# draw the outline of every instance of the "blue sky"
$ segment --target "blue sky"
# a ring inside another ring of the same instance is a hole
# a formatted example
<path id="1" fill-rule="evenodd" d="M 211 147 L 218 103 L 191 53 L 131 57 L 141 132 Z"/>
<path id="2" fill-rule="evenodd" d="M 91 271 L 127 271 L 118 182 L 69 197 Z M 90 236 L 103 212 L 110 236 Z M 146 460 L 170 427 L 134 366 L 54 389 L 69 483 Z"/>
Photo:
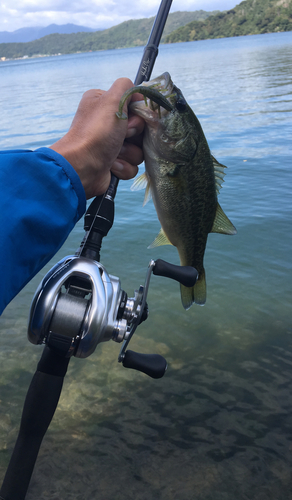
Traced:
<path id="1" fill-rule="evenodd" d="M 2 0 L 0 4 L 0 31 L 13 31 L 20 28 L 34 26 L 46 26 L 53 23 L 60 24 L 72 23 L 98 29 L 108 28 L 129 19 L 137 19 L 145 17 L 150 17 L 155 15 L 160 4 L 160 0 L 80 0 L 15 0 L 12 2 L 8 0 Z M 231 9 L 241 1 L 232 0 L 173 0 L 171 12 L 178 11 L 192 11 L 201 9 L 206 11 Z"/>

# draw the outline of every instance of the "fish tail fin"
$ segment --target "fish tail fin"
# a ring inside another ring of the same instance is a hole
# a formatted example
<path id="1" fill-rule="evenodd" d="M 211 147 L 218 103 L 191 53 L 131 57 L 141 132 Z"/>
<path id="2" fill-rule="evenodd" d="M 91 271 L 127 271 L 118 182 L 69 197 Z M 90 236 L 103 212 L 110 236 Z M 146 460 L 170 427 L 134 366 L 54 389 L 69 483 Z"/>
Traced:
<path id="1" fill-rule="evenodd" d="M 183 306 L 186 310 L 189 309 L 194 302 L 199 305 L 204 305 L 206 301 L 206 285 L 205 272 L 204 267 L 199 275 L 198 279 L 196 283 L 193 287 L 187 287 L 181 284 L 180 286 L 181 290 L 181 298 Z"/>

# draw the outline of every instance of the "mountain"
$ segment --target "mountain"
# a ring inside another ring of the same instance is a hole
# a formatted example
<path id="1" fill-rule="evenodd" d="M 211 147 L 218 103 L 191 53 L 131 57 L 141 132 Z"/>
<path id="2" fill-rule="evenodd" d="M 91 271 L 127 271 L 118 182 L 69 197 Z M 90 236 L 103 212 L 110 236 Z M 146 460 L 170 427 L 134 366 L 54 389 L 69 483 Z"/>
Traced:
<path id="1" fill-rule="evenodd" d="M 52 55 L 60 53 L 64 54 L 80 52 L 84 52 L 146 45 L 154 21 L 154 17 L 135 20 L 130 20 L 108 29 L 101 31 L 96 31 L 91 33 L 51 34 L 39 39 L 25 43 L 0 43 L 0 58 L 19 58 L 25 56 L 33 57 L 39 55 Z M 171 13 L 168 17 L 162 39 L 168 34 L 179 27 L 184 25 L 191 20 L 205 19 L 218 11 L 206 12 L 201 10 L 192 12 L 177 12 Z"/>
<path id="2" fill-rule="evenodd" d="M 292 0 L 246 0 L 227 12 L 208 17 L 204 22 L 197 21 L 193 21 L 174 31 L 165 38 L 165 43 L 170 43 L 209 39 L 247 35 L 286 31 L 292 31 Z"/>
<path id="3" fill-rule="evenodd" d="M 68 23 L 64 25 L 51 24 L 46 27 L 35 27 L 21 28 L 12 32 L 4 31 L 0 32 L 0 43 L 20 43 L 29 42 L 43 37 L 47 35 L 55 33 L 64 34 L 68 34 L 80 32 L 92 32 L 97 30 L 86 27 Z"/>

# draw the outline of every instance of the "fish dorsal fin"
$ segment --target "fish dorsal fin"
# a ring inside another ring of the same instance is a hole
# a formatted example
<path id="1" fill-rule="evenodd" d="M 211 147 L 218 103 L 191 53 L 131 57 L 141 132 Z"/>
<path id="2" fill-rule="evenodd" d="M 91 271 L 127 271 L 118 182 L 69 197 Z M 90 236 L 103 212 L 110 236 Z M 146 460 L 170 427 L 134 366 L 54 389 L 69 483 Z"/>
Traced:
<path id="1" fill-rule="evenodd" d="M 216 187 L 217 196 L 218 195 L 224 181 L 224 178 L 225 174 L 224 169 L 227 168 L 227 167 L 221 164 L 212 156 L 213 165 L 215 177 Z"/>
<path id="2" fill-rule="evenodd" d="M 148 250 L 149 249 L 164 245 L 172 245 L 172 244 L 167 237 L 162 228 L 161 229 L 159 233 L 153 242 L 148 246 Z"/>
<path id="3" fill-rule="evenodd" d="M 135 179 L 131 187 L 131 191 L 136 191 L 140 190 L 145 189 L 145 195 L 144 199 L 143 206 L 152 198 L 151 191 L 150 181 L 148 176 L 146 172 L 144 172 L 144 173 Z"/>
<path id="4" fill-rule="evenodd" d="M 226 215 L 219 204 L 218 202 L 217 205 L 216 213 L 213 225 L 211 232 L 214 233 L 220 233 L 224 234 L 233 235 L 237 233 L 237 231 L 233 224 L 231 222 Z"/>

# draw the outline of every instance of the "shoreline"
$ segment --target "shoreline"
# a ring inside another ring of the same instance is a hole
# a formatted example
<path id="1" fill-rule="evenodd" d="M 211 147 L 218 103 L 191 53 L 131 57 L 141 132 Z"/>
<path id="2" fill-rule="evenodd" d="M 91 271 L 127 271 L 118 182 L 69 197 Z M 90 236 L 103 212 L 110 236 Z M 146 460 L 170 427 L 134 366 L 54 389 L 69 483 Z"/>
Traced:
<path id="1" fill-rule="evenodd" d="M 139 47 L 142 45 L 134 45 L 129 47 L 116 47 L 109 49 L 102 49 L 81 51 L 50 54 L 35 54 L 31 56 L 26 55 L 19 57 L 13 57 L 9 58 L 5 56 L 0 57 L 0 63 L 10 61 L 31 59 L 47 57 L 55 57 L 63 55 L 71 55 L 84 53 L 97 52 L 109 50 L 118 50 Z M 168 45 L 180 43 L 188 43 L 209 40 L 223 39 L 244 37 L 255 36 L 261 36 L 273 34 L 284 33 L 288 33 L 292 31 L 292 30 L 288 31 L 273 31 L 265 33 L 250 33 L 246 35 L 237 35 L 232 37 L 226 36 L 228 37 L 220 36 L 212 38 L 206 38 L 198 40 L 187 41 L 171 42 L 166 43 L 161 41 L 161 45 Z M 0 48 L 1 50 L 1 43 Z"/>

